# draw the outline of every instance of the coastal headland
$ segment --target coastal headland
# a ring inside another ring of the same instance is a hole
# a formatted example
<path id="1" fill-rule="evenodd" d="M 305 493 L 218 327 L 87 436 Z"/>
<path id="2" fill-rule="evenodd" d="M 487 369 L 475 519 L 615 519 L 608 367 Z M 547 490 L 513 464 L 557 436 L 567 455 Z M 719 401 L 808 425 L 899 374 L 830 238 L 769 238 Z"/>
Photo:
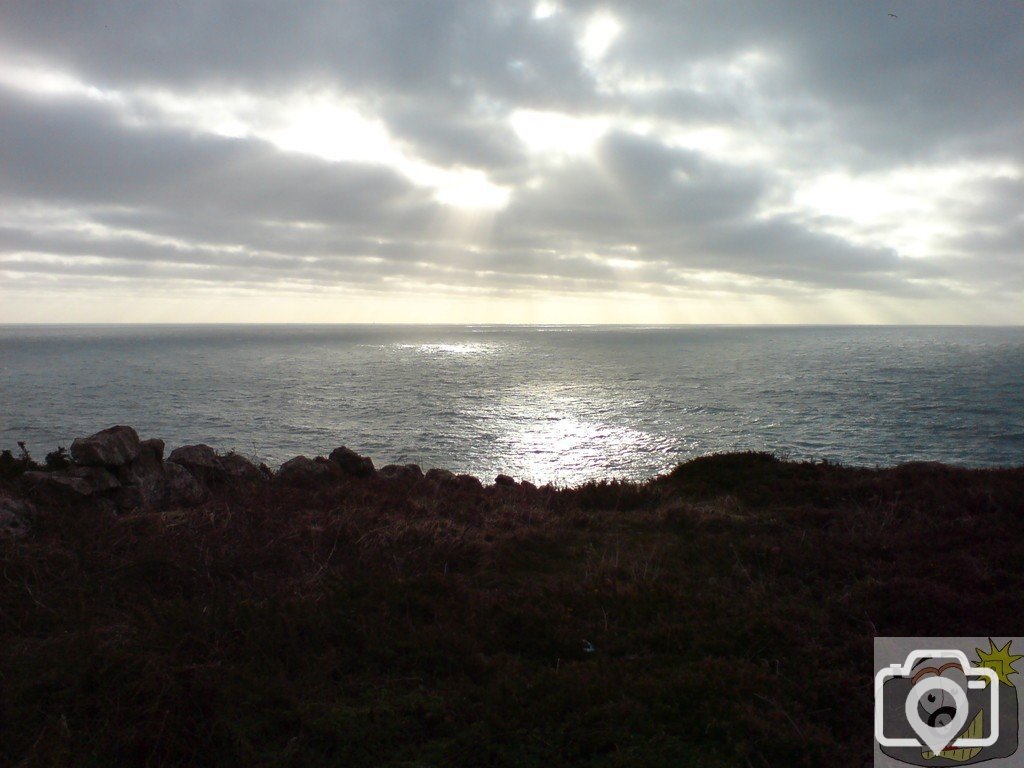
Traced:
<path id="1" fill-rule="evenodd" d="M 694 459 L 646 482 L 600 481 L 567 488 L 540 486 L 503 475 L 488 480 L 410 465 L 375 466 L 372 460 L 342 446 L 326 457 L 291 459 L 275 470 L 201 444 L 175 448 L 115 426 L 34 461 L 27 453 L 0 455 L 0 763 L 7 765 L 494 766 L 862 766 L 870 760 L 872 641 L 875 636 L 1024 635 L 1024 467 L 974 470 L 923 462 L 875 469 L 785 460 L 763 453 L 721 454 Z"/>

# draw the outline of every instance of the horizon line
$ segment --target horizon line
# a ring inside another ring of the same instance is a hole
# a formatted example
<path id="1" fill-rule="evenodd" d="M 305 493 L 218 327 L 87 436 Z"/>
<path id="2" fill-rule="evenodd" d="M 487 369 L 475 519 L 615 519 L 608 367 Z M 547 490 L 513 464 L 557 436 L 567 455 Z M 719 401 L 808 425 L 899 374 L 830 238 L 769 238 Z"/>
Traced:
<path id="1" fill-rule="evenodd" d="M 264 327 L 474 327 L 543 328 L 551 327 L 664 328 L 898 328 L 1024 328 L 1024 323 L 868 323 L 846 322 L 794 323 L 644 323 L 528 322 L 524 323 L 498 322 L 311 322 L 213 321 L 193 321 L 179 322 L 157 321 L 97 322 L 68 321 L 64 322 L 0 322 L 0 328 L 37 327 L 237 327 L 241 326 Z"/>

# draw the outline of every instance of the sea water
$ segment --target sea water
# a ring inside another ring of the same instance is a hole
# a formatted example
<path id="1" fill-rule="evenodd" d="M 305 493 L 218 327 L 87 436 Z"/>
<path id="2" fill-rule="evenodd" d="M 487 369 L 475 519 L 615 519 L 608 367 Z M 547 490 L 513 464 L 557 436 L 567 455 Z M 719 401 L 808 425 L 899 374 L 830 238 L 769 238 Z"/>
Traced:
<path id="1" fill-rule="evenodd" d="M 35 457 L 114 423 L 133 425 L 143 437 L 161 437 L 172 446 L 202 442 L 275 465 L 295 455 L 323 455 L 342 443 L 382 464 L 414 462 L 492 478 L 498 472 L 536 481 L 566 484 L 607 477 L 640 479 L 664 472 L 688 458 L 717 451 L 767 450 L 789 458 L 826 459 L 853 465 L 886 466 L 912 460 L 935 460 L 974 467 L 1024 464 L 1024 328 L 940 327 L 198 326 L 0 326 L 0 448 L 13 449 L 23 440 Z"/>

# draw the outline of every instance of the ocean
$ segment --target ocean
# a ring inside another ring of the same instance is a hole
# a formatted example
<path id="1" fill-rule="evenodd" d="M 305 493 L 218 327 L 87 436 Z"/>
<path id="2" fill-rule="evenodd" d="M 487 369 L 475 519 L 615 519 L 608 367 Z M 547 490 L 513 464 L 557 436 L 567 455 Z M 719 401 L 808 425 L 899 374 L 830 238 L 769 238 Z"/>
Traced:
<path id="1" fill-rule="evenodd" d="M 202 442 L 276 465 L 295 455 L 324 455 L 342 443 L 382 464 L 412 462 L 475 474 L 488 481 L 500 472 L 542 483 L 571 484 L 599 478 L 646 479 L 694 456 L 723 451 L 758 450 L 798 459 L 823 459 L 860 466 L 888 466 L 911 460 L 939 461 L 970 466 L 1003 466 L 1024 464 L 1024 328 L 927 327 L 315 326 L 0 326 L 0 448 L 14 449 L 23 440 L 36 459 L 72 439 L 114 424 L 132 424 L 143 437 L 160 437 L 172 446 Z"/>

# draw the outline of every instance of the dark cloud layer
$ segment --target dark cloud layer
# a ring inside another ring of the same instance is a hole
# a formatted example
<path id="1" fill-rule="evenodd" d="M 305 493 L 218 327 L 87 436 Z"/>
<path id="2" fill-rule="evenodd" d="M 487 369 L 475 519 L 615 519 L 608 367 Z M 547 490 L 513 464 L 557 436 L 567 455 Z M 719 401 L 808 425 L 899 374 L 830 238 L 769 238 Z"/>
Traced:
<path id="1" fill-rule="evenodd" d="M 1024 301 L 1024 4 L 896 0 L 892 4 L 832 2 L 569 2 L 544 8 L 520 2 L 206 2 L 9 2 L 0 7 L 0 180 L 0 271 L 54 292 L 104 278 L 157 291 L 183 285 L 339 288 L 384 292 L 424 285 L 433 290 L 536 293 L 763 294 L 787 298 L 795 291 L 851 291 L 865 299 L 975 300 L 980 318 L 991 303 Z M 326 99 L 362 115 L 359 125 L 327 116 L 306 147 L 281 129 L 304 99 Z M 362 149 L 367 125 L 386 134 L 388 149 Z M 474 199 L 500 188 L 502 197 L 478 210 Z"/>

